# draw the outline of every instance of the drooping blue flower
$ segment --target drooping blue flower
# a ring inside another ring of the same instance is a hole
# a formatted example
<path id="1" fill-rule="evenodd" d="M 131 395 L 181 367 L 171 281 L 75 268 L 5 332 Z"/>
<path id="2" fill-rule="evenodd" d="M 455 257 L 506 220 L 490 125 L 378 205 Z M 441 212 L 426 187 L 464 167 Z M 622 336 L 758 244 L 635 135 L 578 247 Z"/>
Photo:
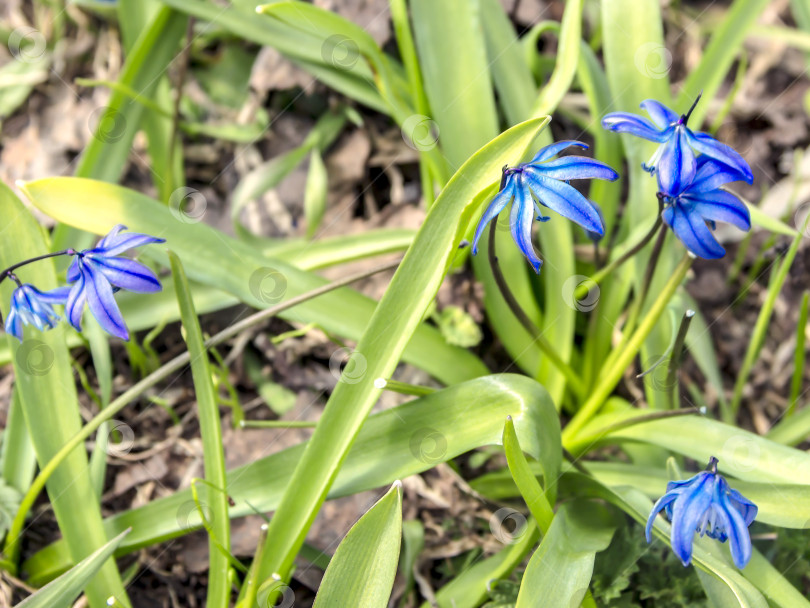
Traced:
<path id="1" fill-rule="evenodd" d="M 70 289 L 66 287 L 58 288 L 50 291 L 44 292 L 29 284 L 21 284 L 12 294 L 10 310 L 5 323 L 5 332 L 23 341 L 23 325 L 33 325 L 41 331 L 45 331 L 54 327 L 59 318 L 53 309 L 53 305 L 65 305 Z"/>
<path id="2" fill-rule="evenodd" d="M 743 202 L 731 193 L 722 189 L 722 185 L 738 179 L 738 174 L 712 158 L 701 156 L 697 161 L 697 169 L 693 180 L 676 196 L 661 195 L 664 206 L 662 218 L 686 247 L 699 258 L 714 259 L 725 256 L 725 250 L 716 240 L 707 222 L 713 227 L 716 221 L 726 222 L 746 231 L 751 227 L 749 211 Z"/>
<path id="3" fill-rule="evenodd" d="M 143 293 L 160 291 L 162 287 L 158 279 L 149 268 L 133 260 L 120 256 L 127 251 L 147 244 L 165 242 L 162 239 L 139 233 L 120 234 L 126 227 L 118 224 L 92 249 L 77 252 L 74 260 L 67 273 L 68 281 L 74 282 L 66 302 L 66 315 L 70 324 L 79 331 L 85 303 L 104 330 L 125 340 L 129 339 L 128 331 L 113 294 L 120 289 Z"/>
<path id="4" fill-rule="evenodd" d="M 472 251 L 477 254 L 479 241 L 487 225 L 511 202 L 511 230 L 513 239 L 534 268 L 535 272 L 539 273 L 542 262 L 534 251 L 531 236 L 532 223 L 535 218 L 543 222 L 551 218 L 543 216 L 538 203 L 575 222 L 587 231 L 600 235 L 604 234 L 603 224 L 599 213 L 593 203 L 567 182 L 574 179 L 604 179 L 612 181 L 618 178 L 618 174 L 606 164 L 591 158 L 576 156 L 567 156 L 551 160 L 558 153 L 572 146 L 588 149 L 587 145 L 577 141 L 562 141 L 542 148 L 530 162 L 504 169 L 501 189 L 491 202 L 484 213 L 474 235 Z"/>
<path id="5" fill-rule="evenodd" d="M 639 105 L 650 115 L 652 121 L 639 115 L 623 112 L 608 113 L 602 120 L 603 127 L 614 132 L 627 133 L 662 144 L 648 162 L 642 166 L 648 171 L 658 175 L 659 189 L 667 195 L 674 195 L 682 191 L 692 180 L 696 171 L 696 153 L 712 158 L 726 167 L 727 171 L 736 175 L 733 181 L 740 180 L 753 183 L 753 176 L 748 164 L 736 151 L 704 132 L 693 132 L 687 125 L 688 119 L 699 99 L 699 96 L 688 113 L 679 117 L 676 113 L 655 100 L 646 100 Z"/>
<path id="6" fill-rule="evenodd" d="M 712 457 L 706 470 L 688 480 L 668 482 L 667 493 L 655 503 L 646 525 L 646 540 L 651 543 L 651 532 L 656 515 L 663 509 L 671 523 L 671 547 L 685 567 L 691 563 L 693 538 L 696 532 L 723 542 L 729 540 L 733 561 L 738 568 L 743 568 L 751 558 L 752 547 L 748 528 L 757 515 L 758 507 L 737 491 L 730 488 L 727 481 L 717 471 L 718 460 Z"/>

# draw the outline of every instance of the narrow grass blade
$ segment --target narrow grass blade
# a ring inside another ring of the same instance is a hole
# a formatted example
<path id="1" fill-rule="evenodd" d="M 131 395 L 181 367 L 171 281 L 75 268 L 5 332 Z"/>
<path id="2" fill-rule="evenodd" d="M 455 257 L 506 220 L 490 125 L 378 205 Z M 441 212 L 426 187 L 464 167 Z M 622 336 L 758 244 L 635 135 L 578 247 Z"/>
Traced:
<path id="1" fill-rule="evenodd" d="M 116 549 L 127 535 L 130 530 L 125 530 L 62 575 L 18 604 L 16 608 L 68 608 L 89 582 L 113 554 Z"/>
<path id="2" fill-rule="evenodd" d="M 36 455 L 26 425 L 18 390 L 12 389 L 9 412 L 2 435 L 2 447 L 0 453 L 0 458 L 2 462 L 2 478 L 9 485 L 22 493 L 26 492 L 30 486 L 36 469 Z"/>
<path id="3" fill-rule="evenodd" d="M 226 551 L 230 551 L 230 528 L 222 431 L 217 399 L 212 382 L 211 371 L 199 322 L 190 293 L 188 281 L 179 258 L 172 252 L 169 253 L 173 278 L 185 334 L 185 339 L 191 358 L 191 367 L 195 390 L 203 449 L 205 479 L 210 485 L 206 490 L 203 506 L 210 509 L 209 568 L 206 606 L 216 608 L 227 605 L 230 599 L 229 562 Z"/>
<path id="4" fill-rule="evenodd" d="M 371 608 L 387 608 L 398 564 L 402 529 L 402 483 L 397 481 L 387 494 L 359 519 L 341 542 L 332 558 L 321 582 L 313 608 L 341 608 L 345 606 L 361 606 Z"/>
<path id="5" fill-rule="evenodd" d="M 319 152 L 315 150 L 310 153 L 310 162 L 304 196 L 304 210 L 306 222 L 307 238 L 313 238 L 323 218 L 326 209 L 328 185 L 328 178 L 325 165 Z"/>
<path id="6" fill-rule="evenodd" d="M 510 472 L 526 504 L 539 526 L 543 534 L 547 533 L 554 517 L 554 513 L 550 503 L 549 496 L 553 497 L 556 492 L 556 472 L 551 475 L 544 470 L 551 467 L 547 464 L 540 463 L 546 485 L 554 489 L 544 491 L 533 474 L 519 444 L 512 419 L 508 418 L 504 427 L 503 444 Z M 557 432 L 557 454 L 561 453 L 561 446 L 559 442 L 559 436 Z"/>

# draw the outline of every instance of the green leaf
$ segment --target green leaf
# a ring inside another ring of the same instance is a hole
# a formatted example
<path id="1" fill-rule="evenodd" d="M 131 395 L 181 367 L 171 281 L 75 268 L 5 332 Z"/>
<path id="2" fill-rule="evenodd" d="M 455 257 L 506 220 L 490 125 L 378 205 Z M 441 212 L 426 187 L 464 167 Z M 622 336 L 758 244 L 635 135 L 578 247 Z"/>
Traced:
<path id="1" fill-rule="evenodd" d="M 720 471 L 744 480 L 762 482 L 783 482 L 789 484 L 810 484 L 810 454 L 782 445 L 740 428 L 698 416 L 685 416 L 652 421 L 618 430 L 608 435 L 610 442 L 640 442 L 661 447 L 690 457 L 703 464 L 713 456 L 718 458 Z M 594 427 L 606 424 L 608 418 L 594 420 Z"/>
<path id="2" fill-rule="evenodd" d="M 62 327 L 42 333 L 26 326 L 24 342 L 5 334 L 5 341 L 10 345 L 14 369 L 15 383 L 28 429 L 40 466 L 44 466 L 53 456 L 82 427 L 78 400 L 64 336 L 66 330 Z M 90 481 L 86 453 L 77 450 L 72 453 L 48 481 L 47 490 L 60 529 L 67 541 L 71 557 L 78 562 L 108 541 L 102 526 L 100 508 Z M 10 189 L 0 182 L 0 217 L 5 218 L 4 233 L 15 237 L 0 239 L 0 267 L 5 268 L 26 259 L 41 255 L 49 251 L 42 229 Z M 113 595 L 124 605 L 130 605 L 114 562 L 104 565 L 86 589 L 92 608 L 105 606 L 107 598 Z M 35 285 L 43 291 L 58 286 L 52 260 L 44 260 L 19 269 L 16 273 L 20 280 Z M 13 286 L 12 281 L 5 281 L 0 288 L 0 309 L 6 319 Z M 6 556 L 14 561 L 22 529 L 12 529 L 7 540 Z"/>
<path id="3" fill-rule="evenodd" d="M 327 171 L 320 154 L 317 150 L 313 150 L 310 155 L 310 163 L 307 178 L 304 197 L 304 208 L 307 230 L 307 237 L 312 238 L 319 227 L 325 213 L 327 201 L 328 181 Z"/>
<path id="4" fill-rule="evenodd" d="M 179 258 L 170 251 L 171 268 L 185 335 L 185 339 L 191 359 L 191 365 L 203 450 L 205 479 L 208 483 L 205 489 L 205 498 L 202 504 L 210 509 L 209 554 L 209 568 L 206 606 L 216 608 L 228 604 L 230 597 L 229 562 L 227 553 L 230 549 L 230 524 L 228 514 L 228 501 L 225 464 L 221 425 L 217 397 L 213 386 L 208 354 L 204 346 L 202 332 L 190 293 L 188 281 Z"/>
<path id="5" fill-rule="evenodd" d="M 376 488 L 428 469 L 479 447 L 500 444 L 505 417 L 512 415 L 521 448 L 536 459 L 548 448 L 537 434 L 557 412 L 546 391 L 534 381 L 523 376 L 503 374 L 462 383 L 371 416 L 366 421 L 338 473 L 328 497 L 334 498 Z M 284 491 L 290 486 L 293 470 L 300 461 L 306 445 L 300 444 L 228 472 L 227 489 L 236 504 L 228 510 L 231 518 L 277 509 Z M 177 518 L 179 510 L 189 505 L 192 499 L 190 489 L 184 489 L 135 509 L 114 515 L 106 520 L 106 531 L 113 534 L 131 526 L 134 531 L 121 547 L 122 554 L 191 532 L 202 525 L 194 509 L 187 520 Z M 64 541 L 58 541 L 33 556 L 23 565 L 36 581 L 42 581 L 70 565 L 69 556 L 63 551 Z M 486 579 L 476 581 L 476 592 L 485 597 Z"/>
<path id="6" fill-rule="evenodd" d="M 538 598 L 542 598 L 543 605 L 564 607 L 578 606 L 587 593 L 593 570 L 595 554 L 606 549 L 609 545 L 615 529 L 615 524 L 604 506 L 594 502 L 580 501 L 565 503 L 558 511 L 547 534 L 531 558 L 523 576 L 516 608 L 532 608 L 538 605 Z"/>
<path id="7" fill-rule="evenodd" d="M 109 559 L 130 531 L 128 528 L 94 552 L 68 571 L 18 604 L 16 608 L 69 608 L 75 599 L 93 577 Z"/>
<path id="8" fill-rule="evenodd" d="M 361 606 L 371 608 L 386 608 L 390 597 L 398 563 L 402 530 L 402 484 L 398 480 L 387 494 L 359 519 L 339 545 L 325 573 L 312 608 L 341 608 L 345 606 Z"/>
<path id="9" fill-rule="evenodd" d="M 277 258 L 266 257 L 247 244 L 227 236 L 173 207 L 167 207 L 137 192 L 106 183 L 76 178 L 50 178 L 27 183 L 23 186 L 35 206 L 57 220 L 100 235 L 107 233 L 112 226 L 121 223 L 133 231 L 164 237 L 183 262 L 190 279 L 231 293 L 250 306 L 264 308 L 324 285 L 327 281 L 311 273 L 304 272 Z M 315 323 L 327 331 L 351 339 L 360 337 L 376 305 L 374 301 L 348 288 L 344 288 L 305 303 L 282 314 L 282 318 L 297 322 Z M 421 367 L 446 384 L 485 374 L 487 370 L 477 358 L 462 349 L 447 345 L 437 330 L 423 325 L 418 329 L 403 355 L 403 360 Z M 162 248 L 151 246 L 144 250 L 144 255 L 168 266 L 167 254 Z M 448 360 L 454 361 L 454 366 L 445 365 Z"/>
<path id="10" fill-rule="evenodd" d="M 548 487 L 545 492 L 536 479 L 520 447 L 512 419 L 508 418 L 504 427 L 503 444 L 510 472 L 527 506 L 535 519 L 538 523 L 543 534 L 547 533 L 554 517 L 552 506 L 556 492 L 556 481 L 559 471 L 559 456 L 555 464 L 539 463 Z M 561 445 L 559 431 L 552 426 L 549 433 L 551 441 L 545 442 L 556 448 L 556 454 L 561 454 Z M 556 470 L 546 471 L 547 468 L 552 469 L 556 463 Z"/>
<path id="11" fill-rule="evenodd" d="M 7 415 L 6 426 L 2 433 L 2 442 L 0 450 L 0 457 L 2 461 L 2 479 L 8 484 L 23 493 L 29 489 L 37 466 L 35 452 L 26 425 L 18 391 L 12 388 L 8 417 Z"/>
<path id="12" fill-rule="evenodd" d="M 295 471 L 290 486 L 270 523 L 267 547 L 258 571 L 263 578 L 277 572 L 284 580 L 312 521 L 326 496 L 341 462 L 381 391 L 374 383 L 374 379 L 390 377 L 449 269 L 473 212 L 471 203 L 477 193 L 492 184 L 493 171 L 523 154 L 547 120 L 531 120 L 516 126 L 499 136 L 471 157 L 449 182 L 429 211 L 421 227 L 369 322 L 356 350 L 367 361 L 367 371 L 361 382 L 339 381 L 327 404 L 306 451 Z"/>
<path id="13" fill-rule="evenodd" d="M 777 218 L 773 218 L 761 210 L 758 206 L 747 201 L 745 201 L 750 213 L 752 224 L 765 229 L 775 234 L 780 234 L 792 237 L 796 237 L 797 231 Z"/>
<path id="14" fill-rule="evenodd" d="M 22 497 L 22 493 L 16 488 L 7 484 L 6 479 L 0 478 L 0 538 L 4 538 L 19 507 Z"/>
<path id="15" fill-rule="evenodd" d="M 464 0 L 412 0 L 410 4 L 416 45 L 422 71 L 425 91 L 431 108 L 431 117 L 438 125 L 439 141 L 452 174 L 476 151 L 498 134 L 497 116 L 483 31 L 482 17 L 477 3 Z M 520 158 L 510 158 L 509 162 L 515 163 Z"/>

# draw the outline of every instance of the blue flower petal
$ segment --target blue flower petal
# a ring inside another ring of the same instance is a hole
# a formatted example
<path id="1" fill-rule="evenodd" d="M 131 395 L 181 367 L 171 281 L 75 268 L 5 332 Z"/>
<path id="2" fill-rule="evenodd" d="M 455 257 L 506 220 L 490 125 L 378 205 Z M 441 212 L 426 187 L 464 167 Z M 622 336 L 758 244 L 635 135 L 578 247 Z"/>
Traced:
<path id="1" fill-rule="evenodd" d="M 112 228 L 109 233 L 105 236 L 97 243 L 96 248 L 103 248 L 109 246 L 110 242 L 117 237 L 120 233 L 128 228 L 122 224 L 118 224 Z"/>
<path id="2" fill-rule="evenodd" d="M 588 230 L 601 235 L 605 233 L 598 213 L 583 194 L 570 185 L 542 175 L 531 166 L 527 166 L 523 173 L 535 197 L 544 205 Z"/>
<path id="3" fill-rule="evenodd" d="M 741 514 L 747 527 L 755 520 L 758 511 L 758 507 L 736 490 L 729 488 L 729 499 L 731 503 Z"/>
<path id="4" fill-rule="evenodd" d="M 715 502 L 719 502 L 721 508 L 717 510 L 723 524 L 724 531 L 728 538 L 733 561 L 738 568 L 743 568 L 750 560 L 752 553 L 752 547 L 747 525 L 741 514 L 736 510 L 729 499 L 727 482 L 719 476 Z"/>
<path id="5" fill-rule="evenodd" d="M 706 259 L 717 259 L 725 256 L 725 250 L 716 240 L 702 217 L 697 213 L 680 204 L 666 208 L 662 214 L 662 218 L 686 247 L 697 256 Z"/>
<path id="6" fill-rule="evenodd" d="M 124 320 L 114 298 L 112 287 L 104 275 L 91 264 L 84 264 L 83 278 L 85 279 L 85 290 L 88 307 L 103 329 L 112 335 L 128 340 L 129 336 Z"/>
<path id="7" fill-rule="evenodd" d="M 71 287 L 61 287 L 49 291 L 43 292 L 33 288 L 36 292 L 39 299 L 44 302 L 51 304 L 57 304 L 64 305 L 71 290 Z"/>
<path id="8" fill-rule="evenodd" d="M 716 476 L 710 473 L 702 473 L 696 483 L 683 491 L 675 502 L 672 509 L 672 527 L 671 542 L 673 550 L 685 566 L 691 562 L 693 538 L 698 525 L 712 502 L 712 491 Z"/>
<path id="9" fill-rule="evenodd" d="M 715 190 L 722 186 L 731 182 L 739 181 L 739 174 L 724 164 L 708 157 L 704 155 L 697 159 L 697 169 L 694 178 L 687 188 L 687 191 L 691 194 Z"/>
<path id="10" fill-rule="evenodd" d="M 706 220 L 726 222 L 733 225 L 742 230 L 746 231 L 751 228 L 750 213 L 747 207 L 736 196 L 731 193 L 719 189 L 709 192 L 702 193 L 698 196 L 685 195 L 680 198 L 691 202 L 691 208 Z"/>
<path id="11" fill-rule="evenodd" d="M 161 291 L 162 285 L 152 271 L 144 265 L 128 258 L 118 257 L 95 256 L 91 254 L 86 257 L 87 261 L 100 271 L 113 286 L 135 292 L 147 293 Z"/>
<path id="12" fill-rule="evenodd" d="M 79 279 L 80 274 L 80 268 L 79 261 L 80 259 L 77 255 L 73 260 L 67 271 L 66 275 L 67 281 L 71 283 Z"/>
<path id="13" fill-rule="evenodd" d="M 656 100 L 649 99 L 642 102 L 639 106 L 649 114 L 653 122 L 661 129 L 665 129 L 672 124 L 678 122 L 680 116 Z"/>
<path id="14" fill-rule="evenodd" d="M 534 219 L 534 204 L 528 189 L 523 182 L 523 174 L 518 177 L 514 201 L 512 205 L 510 223 L 512 236 L 521 251 L 533 267 L 535 272 L 539 274 L 542 262 L 535 252 L 532 242 L 532 223 Z"/>
<path id="15" fill-rule="evenodd" d="M 753 183 L 753 175 L 747 162 L 732 148 L 718 141 L 708 134 L 699 132 L 694 133 L 687 129 L 687 134 L 689 145 L 696 151 L 720 162 L 728 167 L 740 177 L 736 178 L 750 184 Z"/>
<path id="16" fill-rule="evenodd" d="M 71 326 L 78 331 L 81 331 L 81 320 L 86 300 L 86 296 L 85 285 L 86 281 L 84 273 L 80 273 L 77 280 L 71 288 L 65 307 L 65 313 L 68 321 Z M 84 265 L 80 262 L 79 266 L 80 268 Z"/>
<path id="17" fill-rule="evenodd" d="M 23 338 L 23 324 L 22 319 L 15 307 L 12 306 L 7 316 L 4 328 L 6 333 L 15 337 L 22 343 Z"/>
<path id="18" fill-rule="evenodd" d="M 137 233 L 116 234 L 111 238 L 106 237 L 93 249 L 86 252 L 88 254 L 101 254 L 112 257 L 122 254 L 132 249 L 152 243 L 161 243 L 166 241 L 164 239 L 153 237 L 149 235 Z"/>
<path id="19" fill-rule="evenodd" d="M 570 147 L 575 146 L 584 149 L 588 149 L 588 145 L 582 142 L 571 140 L 565 140 L 554 143 L 543 148 L 533 157 L 530 163 L 540 163 L 552 158 L 562 151 Z"/>
<path id="20" fill-rule="evenodd" d="M 669 492 L 663 496 L 655 503 L 651 512 L 648 518 L 645 530 L 645 535 L 648 545 L 652 540 L 652 529 L 656 518 L 659 512 L 677 499 L 680 494 L 679 492 Z"/>
<path id="21" fill-rule="evenodd" d="M 561 180 L 586 179 L 601 179 L 613 181 L 619 178 L 618 173 L 603 162 L 588 157 L 572 156 L 566 156 L 540 164 L 529 163 L 538 173 L 546 177 Z"/>
<path id="22" fill-rule="evenodd" d="M 684 128 L 676 128 L 672 138 L 664 144 L 657 167 L 657 172 L 660 191 L 669 196 L 677 196 L 691 183 L 696 174 L 696 161 L 694 153 L 689 146 Z"/>
<path id="23" fill-rule="evenodd" d="M 472 251 L 473 255 L 477 255 L 479 241 L 486 227 L 505 207 L 514 196 L 515 186 L 515 174 L 507 176 L 506 183 L 501 191 L 497 193 L 485 211 L 477 226 L 472 245 Z"/>
<path id="24" fill-rule="evenodd" d="M 667 141 L 671 136 L 671 130 L 659 130 L 652 122 L 645 118 L 634 114 L 623 112 L 615 112 L 606 115 L 602 120 L 602 126 L 606 129 L 616 132 L 623 133 L 628 133 L 642 138 L 660 143 Z"/>

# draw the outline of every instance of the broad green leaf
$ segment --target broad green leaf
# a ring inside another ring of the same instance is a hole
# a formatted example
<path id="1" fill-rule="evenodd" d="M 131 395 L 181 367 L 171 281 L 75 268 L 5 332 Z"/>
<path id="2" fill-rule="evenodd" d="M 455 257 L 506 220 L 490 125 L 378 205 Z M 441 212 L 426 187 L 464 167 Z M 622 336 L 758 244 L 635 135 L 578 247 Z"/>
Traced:
<path id="1" fill-rule="evenodd" d="M 810 454 L 780 444 L 740 428 L 698 416 L 686 416 L 647 422 L 619 430 L 608 435 L 610 442 L 640 442 L 659 446 L 668 450 L 688 456 L 699 462 L 707 462 L 713 456 L 719 459 L 721 472 L 749 481 L 770 482 L 783 482 L 789 484 L 810 484 Z M 596 424 L 605 424 L 604 419 Z"/>
<path id="2" fill-rule="evenodd" d="M 399 570 L 405 578 L 405 589 L 402 594 L 400 605 L 406 601 L 413 588 L 415 582 L 414 569 L 417 565 L 419 557 L 424 547 L 425 530 L 421 521 L 418 519 L 403 521 L 403 528 L 402 541 L 403 547 L 400 556 Z"/>
<path id="3" fill-rule="evenodd" d="M 387 608 L 398 564 L 402 528 L 402 484 L 397 481 L 387 494 L 359 519 L 341 542 L 332 558 L 319 587 L 313 608 L 341 608 L 345 606 L 361 606 L 371 608 Z"/>
<path id="4" fill-rule="evenodd" d="M 23 343 L 5 333 L 5 341 L 9 344 L 14 368 L 15 386 L 38 462 L 42 467 L 80 429 L 81 423 L 78 400 L 63 331 L 59 328 L 42 333 L 27 326 Z M 74 451 L 48 481 L 47 490 L 59 527 L 67 542 L 71 557 L 78 562 L 108 541 L 102 526 L 100 508 L 90 480 L 85 452 Z M 8 187 L 0 183 L 0 216 L 6 220 L 0 241 L 0 267 L 5 268 L 20 261 L 46 253 L 48 248 L 43 231 L 34 218 Z M 109 561 L 89 584 L 87 592 L 92 608 L 102 607 L 112 594 L 127 607 L 129 603 L 115 564 Z M 44 260 L 19 269 L 16 273 L 20 280 L 35 285 L 43 291 L 58 286 L 52 260 Z M 8 315 L 13 283 L 6 280 L 0 287 L 0 306 L 4 319 Z M 6 555 L 12 560 L 17 557 L 8 545 L 9 541 L 19 544 L 22 531 L 12 529 L 7 540 Z"/>
<path id="5" fill-rule="evenodd" d="M 328 492 L 334 478 L 354 439 L 381 391 L 374 383 L 374 379 L 390 377 L 448 271 L 473 212 L 471 203 L 476 194 L 492 184 L 492 171 L 524 153 L 546 121 L 531 120 L 516 126 L 496 138 L 472 156 L 448 183 L 431 208 L 358 343 L 356 351 L 366 359 L 368 370 L 360 382 L 339 381 L 327 404 L 306 451 L 295 470 L 291 484 L 269 526 L 267 549 L 263 554 L 258 572 L 265 578 L 276 572 L 285 579 L 308 530 Z"/>
<path id="6" fill-rule="evenodd" d="M 8 484 L 4 478 L 0 478 L 0 538 L 4 538 L 12 522 L 14 516 L 19 508 L 22 497 L 22 493 L 16 488 Z"/>
<path id="7" fill-rule="evenodd" d="M 756 586 L 768 600 L 769 606 L 775 606 L 779 608 L 810 608 L 810 602 L 806 596 L 792 585 L 770 562 L 760 551 L 754 549 L 751 560 L 742 572 L 743 576 Z"/>
<path id="8" fill-rule="evenodd" d="M 499 96 L 499 102 L 510 126 L 530 117 L 537 92 L 531 72 L 526 62 L 514 28 L 504 8 L 498 0 L 478 0 L 486 43 L 487 55 L 496 89 Z"/>
<path id="9" fill-rule="evenodd" d="M 171 268 L 185 335 L 185 339 L 191 358 L 191 369 L 193 378 L 203 450 L 205 479 L 208 484 L 205 488 L 203 506 L 210 509 L 209 554 L 209 567 L 206 605 L 211 608 L 227 605 L 230 599 L 229 562 L 226 552 L 230 550 L 230 524 L 228 516 L 228 500 L 224 451 L 222 440 L 222 433 L 217 396 L 213 387 L 211 371 L 200 325 L 190 292 L 189 285 L 180 260 L 174 253 L 169 253 Z"/>
<path id="10" fill-rule="evenodd" d="M 531 558 L 522 579 L 516 608 L 533 608 L 538 605 L 538 598 L 542 598 L 542 605 L 563 607 L 578 606 L 587 593 L 596 553 L 608 548 L 615 529 L 615 524 L 606 508 L 598 503 L 581 500 L 564 504 L 556 514 L 548 532 Z"/>
<path id="11" fill-rule="evenodd" d="M 497 116 L 483 31 L 482 17 L 478 3 L 465 0 L 447 0 L 440 2 L 429 0 L 412 0 L 410 4 L 416 45 L 422 71 L 425 91 L 431 108 L 431 117 L 437 124 L 440 144 L 450 168 L 450 173 L 454 173 L 470 155 L 498 134 Z M 510 158 L 507 162 L 516 162 L 520 158 Z"/>
<path id="12" fill-rule="evenodd" d="M 250 306 L 264 308 L 323 285 L 327 282 L 314 274 L 304 272 L 281 260 L 264 256 L 248 245 L 229 237 L 175 208 L 167 207 L 137 192 L 106 183 L 76 178 L 49 178 L 25 184 L 24 188 L 36 207 L 59 221 L 99 235 L 106 234 L 112 226 L 121 223 L 133 231 L 166 237 L 168 246 L 181 258 L 190 279 L 231 293 Z M 291 321 L 317 324 L 327 331 L 355 340 L 360 337 L 375 307 L 374 301 L 348 288 L 344 288 L 302 304 L 281 315 Z M 437 330 L 422 325 L 404 352 L 403 359 L 423 368 L 445 384 L 452 383 L 486 373 L 484 366 L 468 351 L 447 345 Z M 144 250 L 144 255 L 168 266 L 167 255 L 162 247 L 150 246 Z M 445 363 L 449 360 L 455 361 L 451 367 Z M 479 183 L 488 178 L 481 176 Z"/>
<path id="13" fill-rule="evenodd" d="M 68 571 L 18 604 L 16 608 L 68 608 L 93 577 L 109 559 L 130 531 L 127 529 L 88 556 Z"/>
<path id="14" fill-rule="evenodd" d="M 44 48 L 45 44 L 45 38 L 39 38 L 27 54 L 25 49 L 21 49 L 22 59 L 15 59 L 0 67 L 0 124 L 17 110 L 27 99 L 36 85 L 48 80 L 53 55 Z M 40 43 L 43 48 L 39 48 Z"/>
<path id="15" fill-rule="evenodd" d="M 445 389 L 371 416 L 366 421 L 338 473 L 328 497 L 334 498 L 384 486 L 395 480 L 419 473 L 479 447 L 500 444 L 505 416 L 512 416 L 521 448 L 536 459 L 548 448 L 538 434 L 550 418 L 556 417 L 556 411 L 546 391 L 534 381 L 523 376 L 504 374 L 480 378 Z M 191 532 L 202 526 L 188 488 L 135 509 L 114 515 L 106 520 L 107 532 L 113 534 L 131 526 L 134 532 L 126 539 L 119 552 L 123 554 Z M 230 518 L 241 517 L 255 513 L 254 509 L 265 512 L 277 509 L 284 491 L 290 486 L 293 471 L 307 445 L 300 444 L 228 472 L 227 488 L 235 504 L 229 511 Z M 70 559 L 63 549 L 65 541 L 58 541 L 33 556 L 23 565 L 35 581 L 41 582 L 70 566 Z M 477 588 L 483 598 L 486 580 L 480 580 Z M 176 515 L 182 508 L 190 517 L 181 521 Z"/>

